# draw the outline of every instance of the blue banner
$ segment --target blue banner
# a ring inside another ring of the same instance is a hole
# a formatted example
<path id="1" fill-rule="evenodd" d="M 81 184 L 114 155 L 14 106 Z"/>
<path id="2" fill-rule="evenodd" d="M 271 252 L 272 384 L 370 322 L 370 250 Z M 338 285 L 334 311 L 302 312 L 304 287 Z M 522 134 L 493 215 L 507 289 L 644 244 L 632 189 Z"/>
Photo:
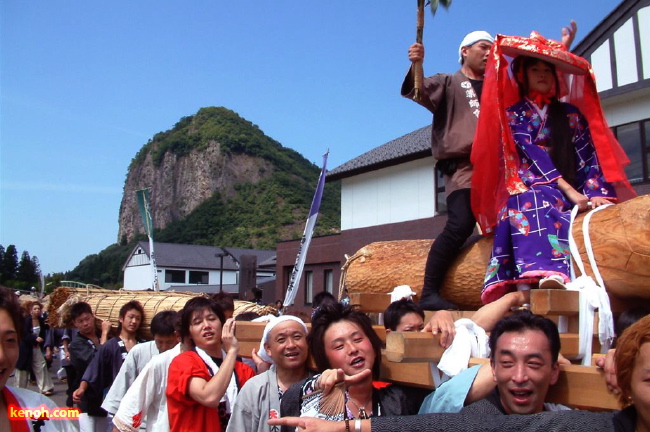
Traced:
<path id="1" fill-rule="evenodd" d="M 303 270 L 308 250 L 317 219 L 322 197 L 325 182 L 327 158 L 329 151 L 323 155 L 323 164 L 315 194 L 313 198 L 309 214 L 301 241 L 295 264 L 289 282 L 283 305 L 286 307 L 293 304 L 297 293 Z"/>

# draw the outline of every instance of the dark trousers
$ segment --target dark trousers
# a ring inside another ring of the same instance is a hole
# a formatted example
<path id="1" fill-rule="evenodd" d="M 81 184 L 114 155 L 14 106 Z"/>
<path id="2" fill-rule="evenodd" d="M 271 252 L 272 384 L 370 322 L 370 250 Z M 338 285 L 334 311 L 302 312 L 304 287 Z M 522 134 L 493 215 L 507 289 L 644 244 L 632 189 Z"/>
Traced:
<path id="1" fill-rule="evenodd" d="M 429 252 L 426 264 L 422 297 L 423 302 L 428 295 L 437 295 L 441 288 L 448 269 L 457 256 L 462 246 L 473 233 L 476 222 L 471 208 L 470 189 L 460 189 L 451 193 L 446 200 L 447 204 L 448 218 L 442 233 L 436 237 Z"/>
<path id="2" fill-rule="evenodd" d="M 71 365 L 62 367 L 65 368 L 67 380 L 66 378 L 67 385 L 66 396 L 67 394 L 66 401 L 66 407 L 73 407 L 73 403 L 72 396 L 73 392 L 78 388 L 74 386 L 77 381 L 76 376 L 76 372 L 75 368 Z"/>

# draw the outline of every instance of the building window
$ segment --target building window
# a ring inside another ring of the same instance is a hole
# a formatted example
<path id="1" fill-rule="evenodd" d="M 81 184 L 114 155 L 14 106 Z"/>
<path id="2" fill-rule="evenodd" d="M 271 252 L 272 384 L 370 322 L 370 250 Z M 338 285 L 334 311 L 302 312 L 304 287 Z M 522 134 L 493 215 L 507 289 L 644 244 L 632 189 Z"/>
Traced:
<path id="1" fill-rule="evenodd" d="M 168 283 L 185 283 L 185 271 L 183 270 L 165 270 L 165 282 Z"/>
<path id="2" fill-rule="evenodd" d="M 617 138 L 630 160 L 630 164 L 625 169 L 628 178 L 632 184 L 650 182 L 649 166 L 650 160 L 650 119 L 646 120 L 622 125 L 613 128 Z"/>
<path id="3" fill-rule="evenodd" d="M 334 292 L 334 277 L 333 270 L 325 270 L 324 273 L 324 284 L 325 290 L 331 294 L 335 293 Z"/>
<path id="4" fill-rule="evenodd" d="M 305 271 L 304 274 L 305 297 L 305 305 L 311 305 L 313 300 L 313 272 L 311 271 Z"/>
<path id="5" fill-rule="evenodd" d="M 209 282 L 209 272 L 201 271 L 190 271 L 189 274 L 189 283 L 192 284 L 208 284 Z"/>

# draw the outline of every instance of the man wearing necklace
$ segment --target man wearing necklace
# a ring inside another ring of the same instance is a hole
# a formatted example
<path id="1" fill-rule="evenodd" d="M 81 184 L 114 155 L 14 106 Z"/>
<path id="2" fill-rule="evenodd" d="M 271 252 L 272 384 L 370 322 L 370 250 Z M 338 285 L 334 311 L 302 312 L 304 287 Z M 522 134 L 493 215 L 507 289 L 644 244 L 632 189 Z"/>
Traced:
<path id="1" fill-rule="evenodd" d="M 293 385 L 284 395 L 281 402 L 281 411 L 283 416 L 300 416 L 334 420 L 345 420 L 352 425 L 354 420 L 373 417 L 415 414 L 428 391 L 394 385 L 382 386 L 372 380 L 378 376 L 381 362 L 381 341 L 373 329 L 370 319 L 363 313 L 338 303 L 322 306 L 316 311 L 312 319 L 312 328 L 308 338 L 308 344 L 318 370 L 326 372 Z M 339 381 L 345 375 L 353 378 L 346 380 L 346 389 L 339 385 L 328 392 L 327 388 L 334 382 Z M 291 431 L 283 426 L 283 431 Z"/>
<path id="2" fill-rule="evenodd" d="M 278 431 L 279 427 L 269 426 L 267 422 L 269 418 L 278 418 L 280 414 L 280 402 L 285 391 L 294 384 L 305 379 L 310 376 L 307 366 L 308 353 L 307 338 L 307 327 L 300 318 L 289 315 L 271 318 L 265 327 L 259 350 L 260 357 L 265 361 L 273 364 L 269 370 L 252 378 L 241 390 L 234 405 L 232 415 L 228 424 L 227 432 L 249 431 L 253 432 Z"/>

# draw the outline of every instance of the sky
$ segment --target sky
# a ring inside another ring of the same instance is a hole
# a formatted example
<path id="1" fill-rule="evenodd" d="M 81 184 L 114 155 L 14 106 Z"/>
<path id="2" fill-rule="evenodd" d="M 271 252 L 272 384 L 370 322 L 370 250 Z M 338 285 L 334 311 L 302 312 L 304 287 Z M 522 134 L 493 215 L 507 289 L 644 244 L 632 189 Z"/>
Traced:
<path id="1" fill-rule="evenodd" d="M 3 0 L 0 4 L 0 243 L 37 256 L 44 274 L 70 271 L 84 258 L 117 242 L 119 208 L 128 167 L 133 157 L 156 133 L 171 129 L 181 117 L 195 114 L 203 106 L 225 106 L 258 126 L 267 135 L 318 165 L 329 148 L 329 170 L 382 144 L 431 123 L 431 116 L 425 109 L 399 95 L 400 85 L 409 66 L 407 49 L 415 41 L 416 0 L 332 0 L 308 3 L 286 0 L 264 0 L 257 3 L 234 0 L 140 0 L 136 1 L 38 0 Z M 561 28 L 575 18 L 579 28 L 574 47 L 620 3 L 616 0 L 546 0 L 542 2 L 455 0 L 447 11 L 441 7 L 435 16 L 425 12 L 425 75 L 458 70 L 458 46 L 466 32 L 483 29 L 493 34 L 528 35 L 533 29 L 550 38 L 559 39 Z"/>

